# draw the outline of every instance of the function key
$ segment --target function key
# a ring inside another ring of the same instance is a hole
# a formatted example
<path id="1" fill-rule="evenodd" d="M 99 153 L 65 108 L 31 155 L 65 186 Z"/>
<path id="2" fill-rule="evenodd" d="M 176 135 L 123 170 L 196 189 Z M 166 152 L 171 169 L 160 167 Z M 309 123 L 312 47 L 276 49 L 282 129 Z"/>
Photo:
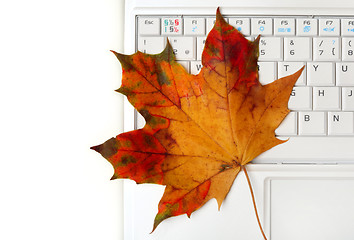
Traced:
<path id="1" fill-rule="evenodd" d="M 178 17 L 174 17 L 170 18 L 162 18 L 161 28 L 162 34 L 163 35 L 182 35 L 182 18 Z"/>
<path id="2" fill-rule="evenodd" d="M 317 19 L 307 19 L 303 18 L 305 19 L 297 19 L 296 26 L 297 27 L 296 31 L 298 36 L 317 36 L 318 30 L 318 23 Z"/>
<path id="3" fill-rule="evenodd" d="M 250 19 L 248 18 L 229 18 L 229 24 L 236 28 L 239 31 L 244 35 L 247 36 L 251 35 L 250 32 Z"/>
<path id="4" fill-rule="evenodd" d="M 319 35 L 322 36 L 339 36 L 340 34 L 340 23 L 339 19 L 320 19 L 319 22 Z"/>
<path id="5" fill-rule="evenodd" d="M 158 18 L 145 18 L 139 17 L 138 22 L 138 31 L 139 35 L 160 35 L 160 19 Z"/>
<path id="6" fill-rule="evenodd" d="M 207 34 L 211 31 L 214 26 L 215 22 L 216 22 L 216 18 L 207 18 L 207 25 L 206 29 L 207 27 L 206 31 L 207 29 Z M 225 21 L 228 22 L 228 18 L 224 18 Z"/>
<path id="7" fill-rule="evenodd" d="M 341 19 L 342 35 L 345 36 L 354 36 L 354 19 Z"/>
<path id="8" fill-rule="evenodd" d="M 184 34 L 187 35 L 205 35 L 205 19 L 203 18 L 184 18 Z"/>
<path id="9" fill-rule="evenodd" d="M 273 19 L 271 18 L 252 18 L 251 21 L 251 25 L 252 35 L 256 35 L 256 36 L 260 34 L 263 35 L 272 35 L 273 33 Z"/>
<path id="10" fill-rule="evenodd" d="M 275 18 L 274 21 L 274 35 L 279 36 L 291 36 L 295 35 L 295 19 L 288 18 L 282 19 L 284 18 Z"/>

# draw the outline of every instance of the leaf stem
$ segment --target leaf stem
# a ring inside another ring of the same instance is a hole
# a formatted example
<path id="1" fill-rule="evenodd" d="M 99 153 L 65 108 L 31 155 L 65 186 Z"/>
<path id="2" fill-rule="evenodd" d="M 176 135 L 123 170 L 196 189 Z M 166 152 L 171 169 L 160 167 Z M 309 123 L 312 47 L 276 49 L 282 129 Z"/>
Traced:
<path id="1" fill-rule="evenodd" d="M 255 198 L 252 187 L 249 177 L 248 172 L 247 174 L 246 166 L 241 165 L 241 167 L 243 170 L 247 179 L 248 184 L 252 198 L 254 208 L 255 212 L 255 213 L 260 230 L 265 240 L 267 240 L 266 236 L 263 230 L 259 217 L 256 205 Z"/>

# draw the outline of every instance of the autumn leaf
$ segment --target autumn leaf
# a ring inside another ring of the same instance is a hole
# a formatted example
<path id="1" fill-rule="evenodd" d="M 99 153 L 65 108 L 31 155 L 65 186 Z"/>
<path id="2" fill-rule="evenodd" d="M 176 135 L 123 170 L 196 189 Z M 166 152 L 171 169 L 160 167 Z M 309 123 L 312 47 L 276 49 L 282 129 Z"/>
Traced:
<path id="1" fill-rule="evenodd" d="M 203 67 L 198 75 L 190 75 L 176 60 L 171 46 L 168 42 L 164 51 L 156 55 L 150 55 L 139 52 L 132 55 L 125 55 L 114 52 L 123 67 L 122 85 L 117 91 L 127 96 L 128 100 L 147 121 L 143 129 L 123 133 L 93 148 L 114 166 L 114 174 L 112 178 L 129 178 L 139 183 L 154 183 L 167 186 L 159 204 L 153 230 L 164 220 L 170 217 L 185 214 L 189 215 L 214 197 L 220 207 L 229 191 L 236 176 L 244 166 L 263 152 L 283 142 L 276 137 L 274 131 L 289 112 L 287 105 L 291 91 L 302 70 L 292 75 L 263 86 L 259 83 L 257 67 L 259 37 L 254 41 L 249 41 L 239 32 L 225 21 L 218 10 L 214 27 L 208 35 L 202 57 Z"/>

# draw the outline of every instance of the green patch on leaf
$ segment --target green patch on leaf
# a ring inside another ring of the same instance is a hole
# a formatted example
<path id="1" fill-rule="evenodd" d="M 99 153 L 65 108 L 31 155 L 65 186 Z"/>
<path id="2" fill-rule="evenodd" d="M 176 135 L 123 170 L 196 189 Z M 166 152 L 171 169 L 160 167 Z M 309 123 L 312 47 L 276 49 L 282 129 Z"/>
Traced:
<path id="1" fill-rule="evenodd" d="M 137 159 L 133 156 L 126 154 L 128 155 L 124 155 L 121 157 L 121 161 L 118 164 L 118 166 L 126 166 L 130 164 L 136 163 L 137 161 Z"/>

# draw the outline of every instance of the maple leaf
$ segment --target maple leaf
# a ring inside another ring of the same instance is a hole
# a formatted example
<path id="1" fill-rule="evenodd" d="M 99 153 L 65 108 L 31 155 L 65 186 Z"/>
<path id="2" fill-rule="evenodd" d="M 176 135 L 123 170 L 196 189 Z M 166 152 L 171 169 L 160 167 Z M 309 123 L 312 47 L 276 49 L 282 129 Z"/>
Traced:
<path id="1" fill-rule="evenodd" d="M 125 55 L 114 52 L 123 67 L 122 85 L 117 91 L 127 96 L 128 100 L 147 121 L 143 129 L 123 133 L 99 145 L 91 148 L 102 154 L 114 167 L 113 179 L 120 178 L 129 178 L 139 183 L 152 183 L 166 185 L 165 191 L 160 202 L 154 224 L 153 230 L 164 220 L 170 217 L 185 214 L 189 216 L 212 198 L 216 198 L 219 208 L 229 191 L 235 178 L 242 168 L 261 153 L 283 142 L 275 137 L 275 130 L 288 113 L 287 103 L 293 86 L 303 70 L 264 86 L 259 83 L 257 65 L 260 36 L 254 41 L 249 41 L 239 32 L 224 20 L 218 8 L 215 25 L 207 37 L 202 57 L 203 67 L 198 75 L 190 75 L 176 60 L 171 46 L 168 42 L 164 51 L 156 55 L 150 55 L 139 52 L 132 55 Z"/>

